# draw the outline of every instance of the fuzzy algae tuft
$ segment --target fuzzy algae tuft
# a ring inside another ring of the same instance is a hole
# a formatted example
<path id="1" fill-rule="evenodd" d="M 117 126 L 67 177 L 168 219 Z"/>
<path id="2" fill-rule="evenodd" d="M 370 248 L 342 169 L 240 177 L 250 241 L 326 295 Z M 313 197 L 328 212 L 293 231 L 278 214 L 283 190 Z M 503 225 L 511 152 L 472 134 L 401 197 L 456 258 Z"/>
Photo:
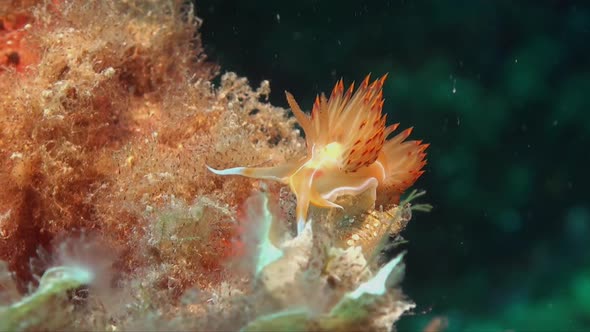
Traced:
<path id="1" fill-rule="evenodd" d="M 66 292 L 74 289 L 78 287 L 92 283 L 94 278 L 93 273 L 86 268 L 81 266 L 58 266 L 47 269 L 40 280 L 37 288 L 34 292 L 11 304 L 6 306 L 0 306 L 0 331 L 17 331 L 24 330 L 31 326 L 36 326 L 43 322 L 40 320 L 51 320 L 51 315 L 55 314 L 50 309 L 54 298 L 60 296 L 64 296 Z"/>

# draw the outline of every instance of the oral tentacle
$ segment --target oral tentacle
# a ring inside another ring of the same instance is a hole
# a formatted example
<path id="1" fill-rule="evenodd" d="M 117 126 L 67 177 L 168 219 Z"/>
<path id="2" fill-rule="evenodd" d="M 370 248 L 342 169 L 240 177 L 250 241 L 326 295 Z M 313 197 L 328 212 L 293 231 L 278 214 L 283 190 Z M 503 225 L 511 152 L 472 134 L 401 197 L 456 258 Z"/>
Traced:
<path id="1" fill-rule="evenodd" d="M 210 171 L 218 175 L 238 175 L 251 178 L 272 180 L 286 183 L 290 175 L 298 168 L 300 163 L 286 163 L 286 164 L 273 167 L 237 167 L 220 170 L 215 169 L 209 166 L 206 166 Z"/>

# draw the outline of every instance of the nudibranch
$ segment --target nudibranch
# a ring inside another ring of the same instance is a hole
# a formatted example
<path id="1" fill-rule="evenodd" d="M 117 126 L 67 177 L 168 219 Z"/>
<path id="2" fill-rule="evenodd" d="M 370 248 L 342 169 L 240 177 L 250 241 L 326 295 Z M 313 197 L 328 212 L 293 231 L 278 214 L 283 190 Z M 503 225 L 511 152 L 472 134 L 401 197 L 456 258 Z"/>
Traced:
<path id="1" fill-rule="evenodd" d="M 424 173 L 422 169 L 426 163 L 424 150 L 429 146 L 421 141 L 405 141 L 413 129 L 408 128 L 390 139 L 386 139 L 398 128 L 398 123 L 386 127 L 386 115 L 382 115 L 383 99 L 382 89 L 387 74 L 369 84 L 370 76 L 368 74 L 358 89 L 354 92 L 354 82 L 345 92 L 342 79 L 337 82 L 328 100 L 324 94 L 316 97 L 310 116 L 303 112 L 291 94 L 286 91 L 286 97 L 294 115 L 305 134 L 307 154 L 304 158 L 273 167 L 238 167 L 221 170 L 212 169 L 208 166 L 209 170 L 219 175 L 239 175 L 252 178 L 273 180 L 288 184 L 297 197 L 296 213 L 298 233 L 302 231 L 307 219 L 309 204 L 321 207 L 342 207 L 335 203 L 339 195 L 356 195 L 367 192 L 372 200 L 376 200 L 377 188 L 383 189 L 399 199 L 399 195 L 413 184 Z"/>

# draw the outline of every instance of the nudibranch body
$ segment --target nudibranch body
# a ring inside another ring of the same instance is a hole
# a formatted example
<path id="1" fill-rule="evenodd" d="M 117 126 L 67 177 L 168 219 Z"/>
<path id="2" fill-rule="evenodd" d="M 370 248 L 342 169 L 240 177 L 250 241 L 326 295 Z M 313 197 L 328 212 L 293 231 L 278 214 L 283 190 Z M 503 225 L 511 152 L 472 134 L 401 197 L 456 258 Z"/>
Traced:
<path id="1" fill-rule="evenodd" d="M 411 133 L 412 128 L 407 129 L 388 140 L 387 137 L 397 129 L 398 124 L 386 126 L 386 115 L 382 114 L 383 99 L 382 90 L 387 74 L 369 85 L 369 74 L 354 93 L 354 82 L 345 92 L 342 79 L 336 84 L 329 99 L 325 95 L 317 96 L 310 116 L 303 112 L 291 94 L 286 92 L 287 100 L 295 116 L 305 133 L 307 148 L 307 156 L 302 159 L 273 167 L 261 167 L 257 168 L 239 167 L 222 170 L 209 169 L 218 175 L 240 175 L 253 178 L 273 180 L 288 184 L 297 197 L 296 215 L 298 232 L 302 230 L 307 218 L 309 204 L 322 207 L 342 207 L 335 203 L 338 196 L 345 195 L 356 195 L 368 191 L 374 201 L 376 197 L 378 185 L 397 197 L 418 179 L 426 162 L 424 152 L 428 146 L 420 141 L 404 141 Z"/>

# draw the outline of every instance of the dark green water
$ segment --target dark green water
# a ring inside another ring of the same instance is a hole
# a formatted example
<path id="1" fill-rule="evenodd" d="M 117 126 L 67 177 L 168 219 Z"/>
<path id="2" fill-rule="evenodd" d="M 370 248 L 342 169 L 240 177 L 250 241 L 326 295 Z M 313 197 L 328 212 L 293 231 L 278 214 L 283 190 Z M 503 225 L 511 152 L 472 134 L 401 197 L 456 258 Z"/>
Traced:
<path id="1" fill-rule="evenodd" d="M 450 331 L 561 331 L 590 330 L 590 178 L 588 174 L 590 156 L 590 4 L 586 1 L 433 1 L 236 1 L 206 0 L 197 2 L 197 14 L 205 20 L 202 32 L 207 54 L 226 71 L 235 71 L 257 83 L 263 79 L 271 80 L 271 103 L 287 107 L 282 90 L 292 91 L 305 109 L 310 109 L 313 96 L 320 91 L 329 91 L 336 80 L 343 77 L 347 83 L 361 80 L 366 73 L 391 73 L 385 88 L 388 121 L 416 127 L 413 136 L 430 142 L 427 172 L 415 186 L 428 190 L 427 200 L 436 207 L 430 214 L 417 214 L 405 233 L 408 268 L 403 290 L 419 304 L 415 314 L 404 317 L 398 326 L 401 331 L 421 330 L 433 316 L 447 316 Z"/>

